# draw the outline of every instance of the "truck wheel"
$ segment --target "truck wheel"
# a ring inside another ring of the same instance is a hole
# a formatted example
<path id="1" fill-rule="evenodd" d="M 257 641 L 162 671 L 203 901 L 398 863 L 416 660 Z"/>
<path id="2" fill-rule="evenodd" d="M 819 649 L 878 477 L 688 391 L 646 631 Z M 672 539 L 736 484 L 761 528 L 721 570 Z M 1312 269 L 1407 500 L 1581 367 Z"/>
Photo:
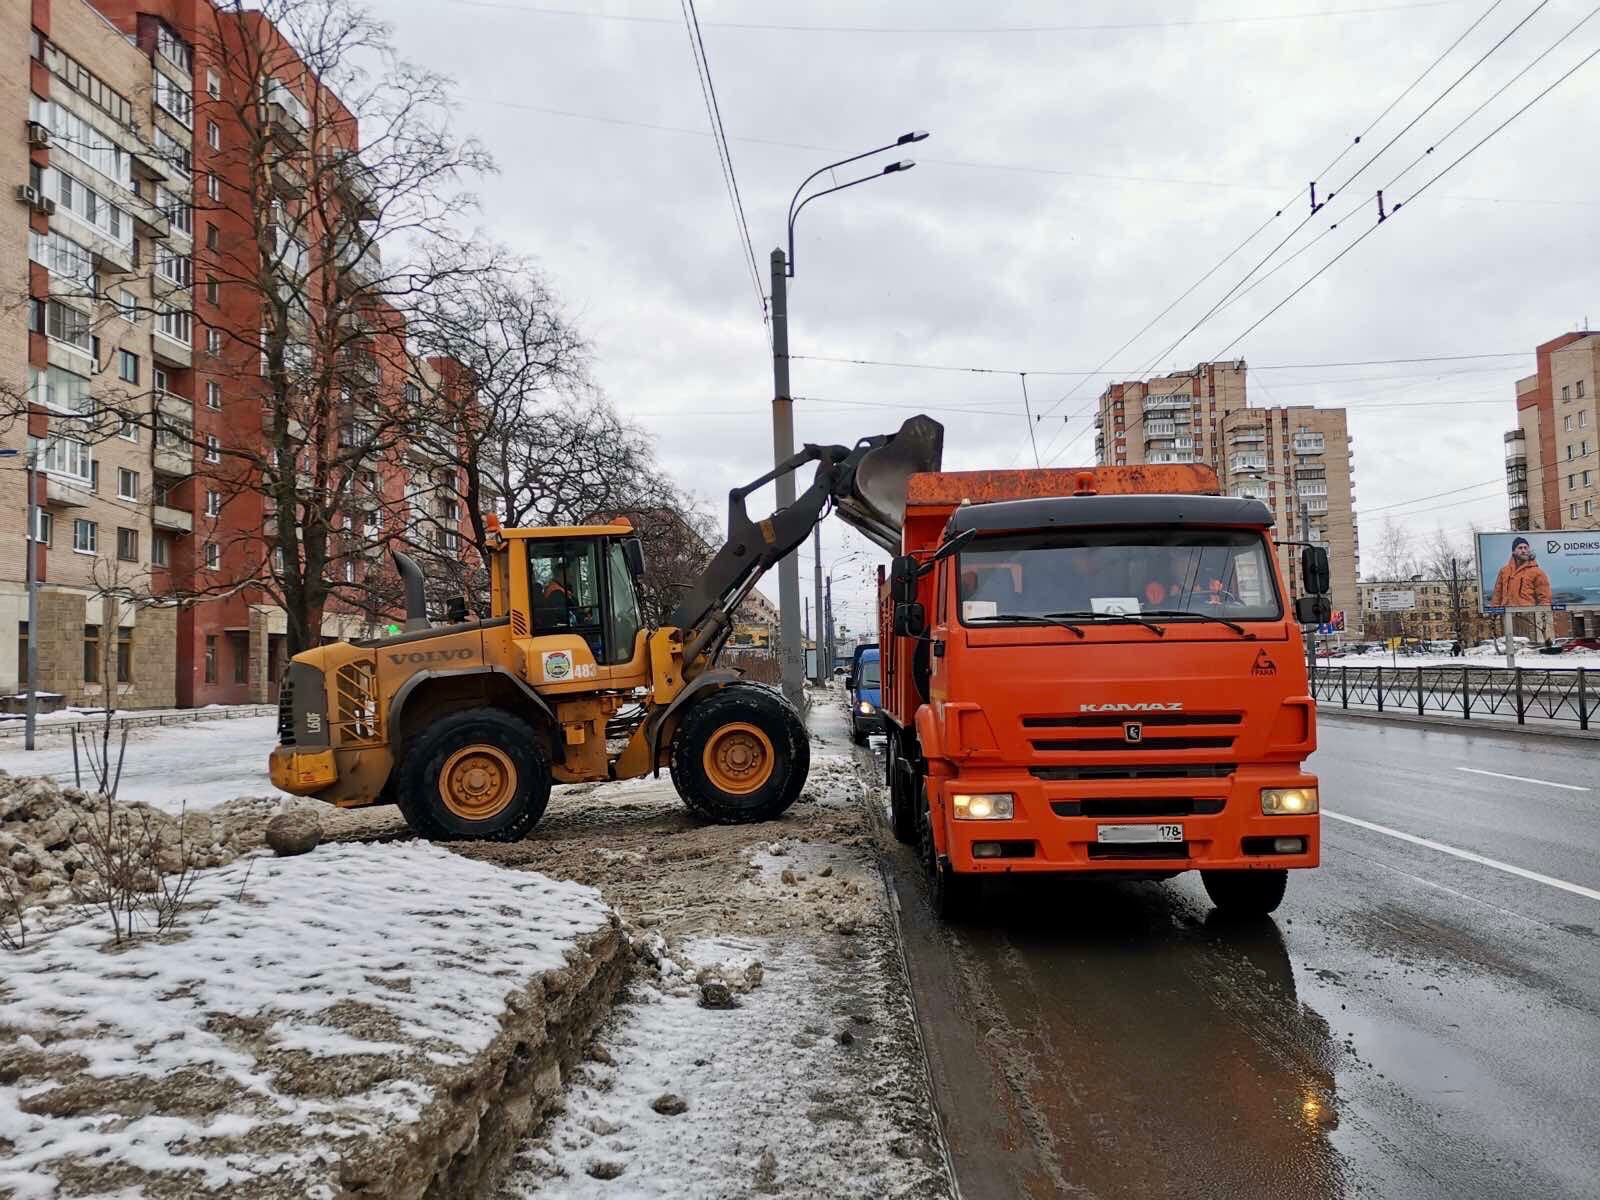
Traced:
<path id="1" fill-rule="evenodd" d="M 692 704 L 680 723 L 672 743 L 670 771 L 674 784 L 688 808 L 702 818 L 722 825 L 773 820 L 789 808 L 799 796 L 809 771 L 809 737 L 799 716 L 779 694 L 761 686 L 735 682 Z"/>
<path id="2" fill-rule="evenodd" d="M 853 743 L 858 746 L 865 746 L 868 741 L 868 736 L 864 728 L 857 724 L 853 717 L 850 724 L 850 736 Z"/>
<path id="3" fill-rule="evenodd" d="M 549 800 L 551 777 L 547 756 L 528 724 L 500 709 L 482 708 L 455 713 L 438 720 L 416 737 L 406 752 L 400 768 L 396 800 L 410 827 L 428 840 L 475 840 L 516 841 L 532 830 L 542 816 Z"/>
<path id="4" fill-rule="evenodd" d="M 1223 914 L 1243 916 L 1265 916 L 1278 908 L 1285 894 L 1288 872 L 1284 869 L 1263 869 L 1259 870 L 1218 870 L 1201 872 L 1203 886 L 1214 904 Z"/>
<path id="5" fill-rule="evenodd" d="M 935 916 L 949 924 L 963 920 L 971 912 L 976 881 L 953 871 L 948 862 L 940 860 L 933 839 L 930 807 L 927 801 L 925 786 L 919 786 L 920 805 L 919 826 L 919 850 L 928 881 L 930 905 Z"/>
<path id="6" fill-rule="evenodd" d="M 917 810 L 913 798 L 913 786 L 900 769 L 901 752 L 899 744 L 900 738 L 892 733 L 888 738 L 886 752 L 886 766 L 890 804 L 890 819 L 891 829 L 896 840 L 907 845 L 917 844 L 919 835 L 919 822 Z"/>

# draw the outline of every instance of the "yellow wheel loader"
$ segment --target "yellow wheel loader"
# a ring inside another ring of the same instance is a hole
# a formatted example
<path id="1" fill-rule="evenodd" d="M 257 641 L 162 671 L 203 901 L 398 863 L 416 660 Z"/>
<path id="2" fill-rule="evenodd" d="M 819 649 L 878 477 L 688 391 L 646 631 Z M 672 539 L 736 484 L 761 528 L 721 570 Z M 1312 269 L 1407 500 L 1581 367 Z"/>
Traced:
<path id="1" fill-rule="evenodd" d="M 491 529 L 489 618 L 469 618 L 464 598 L 451 601 L 449 621 L 435 626 L 426 618 L 422 570 L 407 555 L 394 555 L 407 594 L 404 632 L 377 640 L 335 643 L 299 654 L 289 663 L 279 695 L 278 744 L 268 764 L 275 787 L 345 807 L 395 803 L 418 834 L 435 839 L 515 840 L 529 833 L 545 810 L 552 784 L 629 779 L 667 768 L 685 805 L 704 819 L 725 824 L 770 820 L 798 798 L 809 770 L 809 740 L 800 716 L 778 692 L 716 665 L 738 607 L 763 574 L 802 543 L 832 505 L 862 529 L 897 530 L 904 516 L 905 481 L 913 473 L 939 469 L 943 427 L 921 415 L 906 422 L 898 433 L 863 439 L 853 447 L 810 445 L 760 478 L 729 493 L 728 538 L 663 628 L 648 631 L 641 622 L 635 587 L 645 563 L 643 546 L 626 523 L 554 528 Z M 816 461 L 814 481 L 793 503 L 757 523 L 745 513 L 750 492 Z"/>

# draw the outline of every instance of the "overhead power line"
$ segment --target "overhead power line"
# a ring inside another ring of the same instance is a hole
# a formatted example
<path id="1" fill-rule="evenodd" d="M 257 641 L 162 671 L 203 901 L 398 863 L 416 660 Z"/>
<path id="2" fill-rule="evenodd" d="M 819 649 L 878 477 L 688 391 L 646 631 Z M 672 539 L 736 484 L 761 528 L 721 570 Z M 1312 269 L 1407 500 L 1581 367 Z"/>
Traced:
<path id="1" fill-rule="evenodd" d="M 1131 375 L 1133 368 L 1108 368 L 1100 371 L 1078 368 L 1056 368 L 1048 369 L 929 363 L 856 357 L 792 354 L 790 359 L 852 365 L 962 373 L 1002 375 L 1074 376 L 1081 375 Z M 1523 357 L 1530 355 L 1533 351 L 1518 351 L 1453 355 L 1443 355 L 1361 360 L 1274 364 L 1249 364 L 1250 371 L 1335 368 L 1382 365 L 1418 364 Z M 1350 382 L 1334 380 L 1329 382 Z"/>
<path id="2" fill-rule="evenodd" d="M 740 239 L 764 322 L 767 315 L 767 305 L 762 286 L 759 265 L 754 252 L 735 171 L 723 124 L 708 60 L 701 37 L 693 0 L 679 0 L 707 111 L 721 168 L 736 222 L 736 231 Z"/>
<path id="3" fill-rule="evenodd" d="M 1163 19 L 1146 21 L 960 26 L 828 25 L 732 21 L 706 21 L 705 26 L 725 29 L 769 32 L 886 35 L 1033 35 L 1051 33 L 1109 32 L 1280 23 L 1351 16 L 1386 15 L 1415 10 L 1450 6 L 1454 0 L 1410 0 L 1404 3 L 1328 9 L 1289 13 Z M 669 18 L 645 15 L 611 13 L 514 3 L 504 0 L 452 0 L 462 6 L 538 15 L 634 24 L 656 25 L 676 23 Z"/>

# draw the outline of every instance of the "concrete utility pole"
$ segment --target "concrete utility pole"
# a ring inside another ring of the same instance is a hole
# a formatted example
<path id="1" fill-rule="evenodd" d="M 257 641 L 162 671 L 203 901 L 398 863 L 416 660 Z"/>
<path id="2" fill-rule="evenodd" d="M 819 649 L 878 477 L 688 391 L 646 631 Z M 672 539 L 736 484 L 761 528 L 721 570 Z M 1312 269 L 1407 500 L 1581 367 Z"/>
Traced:
<path id="1" fill-rule="evenodd" d="M 790 395 L 786 281 L 787 262 L 784 250 L 778 247 L 771 254 L 771 309 L 774 383 L 773 416 L 774 464 L 781 464 L 794 454 L 793 400 Z M 779 602 L 781 623 L 782 671 L 782 690 L 792 704 L 799 706 L 803 703 L 804 653 L 800 622 L 801 610 L 797 555 L 793 551 L 779 563 Z M 780 474 L 775 483 L 777 508 L 781 510 L 793 505 L 796 495 L 794 472 Z"/>
<path id="2" fill-rule="evenodd" d="M 824 612 L 825 619 L 819 623 L 821 629 L 826 630 L 827 659 L 828 669 L 831 674 L 836 657 L 832 602 L 831 597 L 831 575 L 827 578 L 827 583 Z"/>
<path id="3" fill-rule="evenodd" d="M 1317 662 L 1316 655 L 1316 641 L 1317 627 L 1313 625 L 1306 640 L 1308 681 L 1314 690 Z M 1299 499 L 1302 539 L 1309 545 L 1311 538 L 1309 503 L 1304 497 L 1300 495 Z M 1305 581 L 1302 576 L 1301 583 L 1302 593 L 1309 594 L 1305 586 Z M 1295 475 L 1296 492 L 1298 493 L 1298 471 Z"/>
<path id="4" fill-rule="evenodd" d="M 25 750 L 34 751 L 37 711 L 38 673 L 37 647 L 40 634 L 37 616 L 38 571 L 37 567 L 38 539 L 37 480 L 38 450 L 36 446 L 29 450 L 27 460 L 27 519 L 28 523 L 26 579 L 28 635 L 27 655 L 28 689 L 25 701 Z"/>
<path id="5" fill-rule="evenodd" d="M 820 521 L 813 531 L 814 587 L 814 600 L 818 614 L 818 635 L 815 640 L 817 650 L 814 675 L 814 682 L 820 686 L 827 677 L 822 658 L 821 619 L 823 600 L 823 570 L 821 560 Z"/>
<path id="6" fill-rule="evenodd" d="M 1451 590 L 1453 623 L 1456 642 L 1465 650 L 1465 642 L 1462 626 L 1462 616 L 1458 569 L 1458 559 L 1451 557 Z"/>

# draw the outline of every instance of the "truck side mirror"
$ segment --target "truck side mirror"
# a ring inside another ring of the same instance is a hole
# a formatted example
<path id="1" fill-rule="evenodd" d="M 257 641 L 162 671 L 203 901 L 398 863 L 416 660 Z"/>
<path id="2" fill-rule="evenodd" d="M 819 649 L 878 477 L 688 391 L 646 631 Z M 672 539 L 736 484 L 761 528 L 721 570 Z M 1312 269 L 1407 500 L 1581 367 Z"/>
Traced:
<path id="1" fill-rule="evenodd" d="M 915 601 L 919 571 L 919 563 L 913 555 L 904 555 L 895 557 L 891 563 L 890 576 L 891 595 L 897 607 Z"/>
<path id="2" fill-rule="evenodd" d="M 641 539 L 637 536 L 629 536 L 622 539 L 620 543 L 625 561 L 632 576 L 636 579 L 642 577 L 646 569 L 646 564 Z"/>
<path id="3" fill-rule="evenodd" d="M 894 612 L 894 631 L 896 635 L 915 638 L 923 636 L 927 631 L 925 606 L 915 601 L 896 604 Z"/>
<path id="4" fill-rule="evenodd" d="M 1295 614 L 1297 623 L 1303 625 L 1320 625 L 1330 623 L 1332 616 L 1331 599 L 1326 595 L 1303 595 L 1295 600 Z"/>
<path id="5" fill-rule="evenodd" d="M 1301 574 L 1303 589 L 1306 593 L 1320 596 L 1329 593 L 1331 586 L 1329 556 L 1325 548 L 1318 546 L 1305 546 L 1301 553 Z"/>

